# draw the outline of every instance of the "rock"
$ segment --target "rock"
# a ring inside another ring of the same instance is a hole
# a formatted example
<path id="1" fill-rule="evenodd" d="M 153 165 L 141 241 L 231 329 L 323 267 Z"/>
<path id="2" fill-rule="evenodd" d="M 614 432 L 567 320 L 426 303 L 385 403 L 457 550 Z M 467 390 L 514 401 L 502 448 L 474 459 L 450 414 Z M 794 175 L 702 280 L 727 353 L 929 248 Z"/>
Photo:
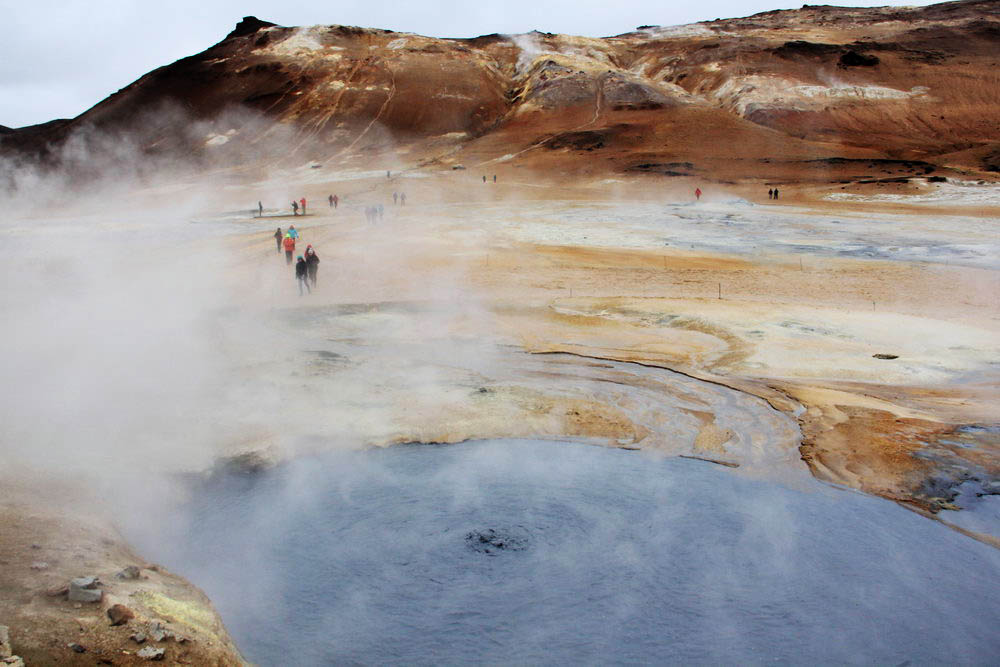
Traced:
<path id="1" fill-rule="evenodd" d="M 82 577 L 71 580 L 69 587 L 69 591 L 68 600 L 76 602 L 100 602 L 103 596 L 103 592 L 98 586 L 100 582 L 97 577 L 91 576 L 89 577 Z"/>
<path id="2" fill-rule="evenodd" d="M 51 597 L 56 597 L 68 594 L 69 590 L 69 585 L 60 585 L 52 588 L 46 589 L 45 595 Z"/>
<path id="3" fill-rule="evenodd" d="M 153 640 L 159 642 L 174 639 L 175 635 L 173 631 L 167 628 L 157 621 L 153 621 L 149 627 L 149 637 Z"/>
<path id="4" fill-rule="evenodd" d="M 42 561 L 36 561 L 31 564 L 30 567 L 33 570 L 44 570 L 49 568 L 49 563 Z"/>
<path id="5" fill-rule="evenodd" d="M 26 667 L 23 659 L 18 656 L 10 656 L 12 657 L 4 658 L 0 659 L 0 665 L 4 665 L 6 667 Z"/>
<path id="6" fill-rule="evenodd" d="M 140 568 L 134 565 L 130 565 L 114 575 L 118 578 L 125 580 L 135 580 L 140 578 Z"/>
<path id="7" fill-rule="evenodd" d="M 135 617 L 134 612 L 126 606 L 122 604 L 115 604 L 107 610 L 107 614 L 112 626 L 118 626 L 126 623 Z"/>
<path id="8" fill-rule="evenodd" d="M 165 654 L 165 649 L 161 648 L 156 648 L 151 646 L 147 646 L 137 652 L 138 657 L 153 661 L 160 661 L 164 660 Z"/>
<path id="9" fill-rule="evenodd" d="M 9 627 L 0 624 L 0 658 L 8 658 L 12 657 L 12 649 L 10 645 L 9 634 Z"/>
<path id="10" fill-rule="evenodd" d="M 68 648 L 77 653 L 82 653 L 86 652 L 86 648 L 81 645 L 77 643 L 68 643 L 67 646 Z"/>
<path id="11" fill-rule="evenodd" d="M 873 354 L 873 358 L 884 360 L 888 360 L 897 359 L 899 355 L 881 353 Z"/>
<path id="12" fill-rule="evenodd" d="M 142 633 L 134 633 L 129 637 L 132 641 L 138 644 L 143 644 L 146 640 L 146 635 Z"/>

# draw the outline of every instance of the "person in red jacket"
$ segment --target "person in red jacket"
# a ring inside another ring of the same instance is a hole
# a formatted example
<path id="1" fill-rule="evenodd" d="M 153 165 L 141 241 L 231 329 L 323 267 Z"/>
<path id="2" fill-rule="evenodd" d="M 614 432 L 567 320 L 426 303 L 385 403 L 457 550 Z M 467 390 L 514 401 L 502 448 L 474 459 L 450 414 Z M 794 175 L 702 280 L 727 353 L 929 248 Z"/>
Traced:
<path id="1" fill-rule="evenodd" d="M 701 192 L 700 188 L 696 188 L 695 193 L 697 201 L 698 199 L 699 201 L 702 194 L 702 190 Z"/>
<path id="2" fill-rule="evenodd" d="M 299 204 L 300 202 L 302 213 L 302 215 L 306 215 L 306 200 L 303 196 L 303 198 L 301 198 Z"/>
<path id="3" fill-rule="evenodd" d="M 292 264 L 293 255 L 295 250 L 295 240 L 291 235 L 286 234 L 283 242 L 283 246 L 285 251 L 286 260 L 286 264 Z"/>

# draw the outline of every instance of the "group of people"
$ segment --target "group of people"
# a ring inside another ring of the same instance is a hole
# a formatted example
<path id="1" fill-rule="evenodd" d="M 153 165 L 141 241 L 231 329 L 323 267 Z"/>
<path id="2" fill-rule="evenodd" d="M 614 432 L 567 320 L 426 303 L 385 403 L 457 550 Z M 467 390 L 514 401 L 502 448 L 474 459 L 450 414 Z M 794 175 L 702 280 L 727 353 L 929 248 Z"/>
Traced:
<path id="1" fill-rule="evenodd" d="M 406 197 L 405 193 L 401 193 L 393 192 L 393 201 L 394 205 L 405 205 L 406 201 Z"/>
<path id="2" fill-rule="evenodd" d="M 299 255 L 295 264 L 295 276 L 298 284 L 300 296 L 305 292 L 311 293 L 311 287 L 315 287 L 317 283 L 318 265 L 320 261 L 315 250 L 310 243 L 306 248 L 303 255 Z M 284 234 L 279 226 L 274 235 L 279 254 L 284 248 L 286 259 L 286 264 L 291 264 L 299 234 L 292 224 Z"/>
<path id="3" fill-rule="evenodd" d="M 366 220 L 369 224 L 373 224 L 378 220 L 383 219 L 384 213 L 384 208 L 380 203 L 379 205 L 371 206 L 365 208 L 365 214 Z"/>
<path id="4" fill-rule="evenodd" d="M 779 198 L 779 192 L 777 188 L 772 188 L 774 189 L 769 189 L 768 196 L 769 194 L 769 199 L 773 199 L 775 200 Z"/>

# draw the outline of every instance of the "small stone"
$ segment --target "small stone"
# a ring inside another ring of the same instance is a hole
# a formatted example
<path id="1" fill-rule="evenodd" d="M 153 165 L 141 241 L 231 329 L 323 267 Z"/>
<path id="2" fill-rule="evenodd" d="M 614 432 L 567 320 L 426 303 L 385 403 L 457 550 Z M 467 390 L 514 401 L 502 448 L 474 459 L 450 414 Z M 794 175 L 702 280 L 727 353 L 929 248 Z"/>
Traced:
<path id="1" fill-rule="evenodd" d="M 140 575 L 140 568 L 131 564 L 115 575 L 117 578 L 125 580 L 132 580 L 139 579 Z"/>
<path id="2" fill-rule="evenodd" d="M 68 597 L 70 601 L 77 602 L 100 602 L 103 596 L 103 591 L 98 587 L 99 581 L 96 577 L 82 577 L 71 580 L 70 584 Z"/>
<path id="3" fill-rule="evenodd" d="M 30 567 L 33 570 L 44 570 L 49 568 L 49 563 L 42 561 L 36 561 L 31 564 Z"/>
<path id="4" fill-rule="evenodd" d="M 149 635 L 152 640 L 157 642 L 164 641 L 172 637 L 172 635 L 160 622 L 152 622 L 149 627 Z"/>
<path id="5" fill-rule="evenodd" d="M 86 652 L 86 648 L 81 645 L 77 643 L 71 643 L 67 644 L 68 648 L 77 653 L 82 653 Z"/>
<path id="6" fill-rule="evenodd" d="M 45 595 L 51 597 L 56 597 L 68 594 L 70 588 L 66 585 L 56 586 L 57 587 L 50 588 L 45 591 Z"/>
<path id="7" fill-rule="evenodd" d="M 11 657 L 0 659 L 0 663 L 6 667 L 25 667 L 25 664 L 22 658 L 18 656 L 11 656 Z"/>
<path id="8" fill-rule="evenodd" d="M 115 604 L 107 610 L 107 614 L 112 626 L 118 626 L 126 623 L 135 617 L 134 612 L 126 606 L 122 604 Z"/>
<path id="9" fill-rule="evenodd" d="M 165 656 L 165 649 L 161 648 L 156 648 L 151 646 L 147 646 L 137 652 L 138 657 L 153 661 L 162 661 Z"/>
<path id="10" fill-rule="evenodd" d="M 138 644 L 143 644 L 146 640 L 146 635 L 142 633 L 134 633 L 129 637 L 132 641 Z"/>
<path id="11" fill-rule="evenodd" d="M 12 657 L 12 649 L 10 645 L 9 634 L 9 627 L 0 624 L 0 659 L 3 659 Z"/>

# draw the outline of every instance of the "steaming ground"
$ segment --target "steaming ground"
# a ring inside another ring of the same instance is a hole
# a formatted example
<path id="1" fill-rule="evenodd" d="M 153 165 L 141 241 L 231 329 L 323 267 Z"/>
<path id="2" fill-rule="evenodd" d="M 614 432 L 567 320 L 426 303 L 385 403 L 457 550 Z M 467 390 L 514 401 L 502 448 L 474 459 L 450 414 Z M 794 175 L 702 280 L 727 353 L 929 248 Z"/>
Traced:
<path id="1" fill-rule="evenodd" d="M 993 592 L 1000 583 L 1000 553 L 879 499 L 811 483 L 802 490 L 740 476 L 702 462 L 658 459 L 634 453 L 557 442 L 498 441 L 429 447 L 412 446 L 300 460 L 259 477 L 220 475 L 199 486 L 188 504 L 166 514 L 165 547 L 139 536 L 136 543 L 205 586 L 251 661 L 276 666 L 295 654 L 297 664 L 367 663 L 418 664 L 491 663 L 641 663 L 664 660 L 708 664 L 768 661 L 851 664 L 920 662 L 979 663 L 1000 649 L 995 630 L 1000 614 Z"/>
<path id="2" fill-rule="evenodd" d="M 891 553 L 919 552 L 932 542 L 950 559 L 958 545 L 997 544 L 1000 528 L 992 502 L 1000 488 L 1000 441 L 995 423 L 999 331 L 996 218 L 962 211 L 861 210 L 857 202 L 803 201 L 769 205 L 748 192 L 712 192 L 695 205 L 686 190 L 654 191 L 636 184 L 606 182 L 550 187 L 536 181 L 481 183 L 477 174 L 384 179 L 380 173 L 307 186 L 310 216 L 290 218 L 281 202 L 302 194 L 273 181 L 254 189 L 152 189 L 123 197 L 112 212 L 89 200 L 75 213 L 35 213 L 5 220 L 2 231 L 13 258 L 4 265 L 3 311 L 15 314 L 0 340 L 0 367 L 10 387 L 0 408 L 4 507 L 27 507 L 59 526 L 72 506 L 96 520 L 117 520 L 142 539 L 144 557 L 167 558 L 171 540 L 158 516 L 188 499 L 190 490 L 175 480 L 212 469 L 221 458 L 241 470 L 258 470 L 280 461 L 384 445 L 491 438 L 559 439 L 643 450 L 660 458 L 680 455 L 722 464 L 711 476 L 723 516 L 743 494 L 765 489 L 778 504 L 753 503 L 747 525 L 765 533 L 780 528 L 769 517 L 795 493 L 819 492 L 814 477 L 906 503 L 933 518 L 869 511 L 894 525 Z M 72 557 L 11 549 L 16 562 L 0 613 L 37 626 L 66 613 L 39 591 L 58 582 L 27 567 L 33 558 L 59 559 L 58 573 L 66 578 L 111 568 L 96 551 L 85 573 Z M 318 288 L 302 298 L 270 234 L 294 221 L 321 256 Z M 851 503 L 885 503 L 843 493 L 823 498 L 822 521 L 842 507 L 838 536 L 870 535 Z M 962 626 L 956 655 L 989 655 L 975 625 Z M 996 563 L 988 558 L 964 583 L 961 567 L 947 575 L 962 591 L 975 576 L 995 577 Z M 806 537 L 787 555 L 800 571 L 814 548 Z M 197 561 L 177 558 L 181 571 L 206 589 Z M 724 656 L 750 656 L 738 627 Z M 386 218 L 368 226 L 362 209 L 383 203 Z M 263 198 L 269 217 L 252 220 L 245 204 Z M 677 476 L 676 462 L 633 458 Z M 40 500 L 33 491 L 57 480 L 59 492 Z M 339 491 L 334 485 L 303 496 L 309 502 Z M 811 589 L 817 600 L 837 592 L 832 584 Z M 888 548 L 870 540 L 863 549 L 876 558 Z M 392 191 L 406 191 L 406 207 L 391 206 Z M 323 201 L 332 190 L 343 200 L 334 212 Z M 946 531 L 941 520 L 966 533 Z"/>

